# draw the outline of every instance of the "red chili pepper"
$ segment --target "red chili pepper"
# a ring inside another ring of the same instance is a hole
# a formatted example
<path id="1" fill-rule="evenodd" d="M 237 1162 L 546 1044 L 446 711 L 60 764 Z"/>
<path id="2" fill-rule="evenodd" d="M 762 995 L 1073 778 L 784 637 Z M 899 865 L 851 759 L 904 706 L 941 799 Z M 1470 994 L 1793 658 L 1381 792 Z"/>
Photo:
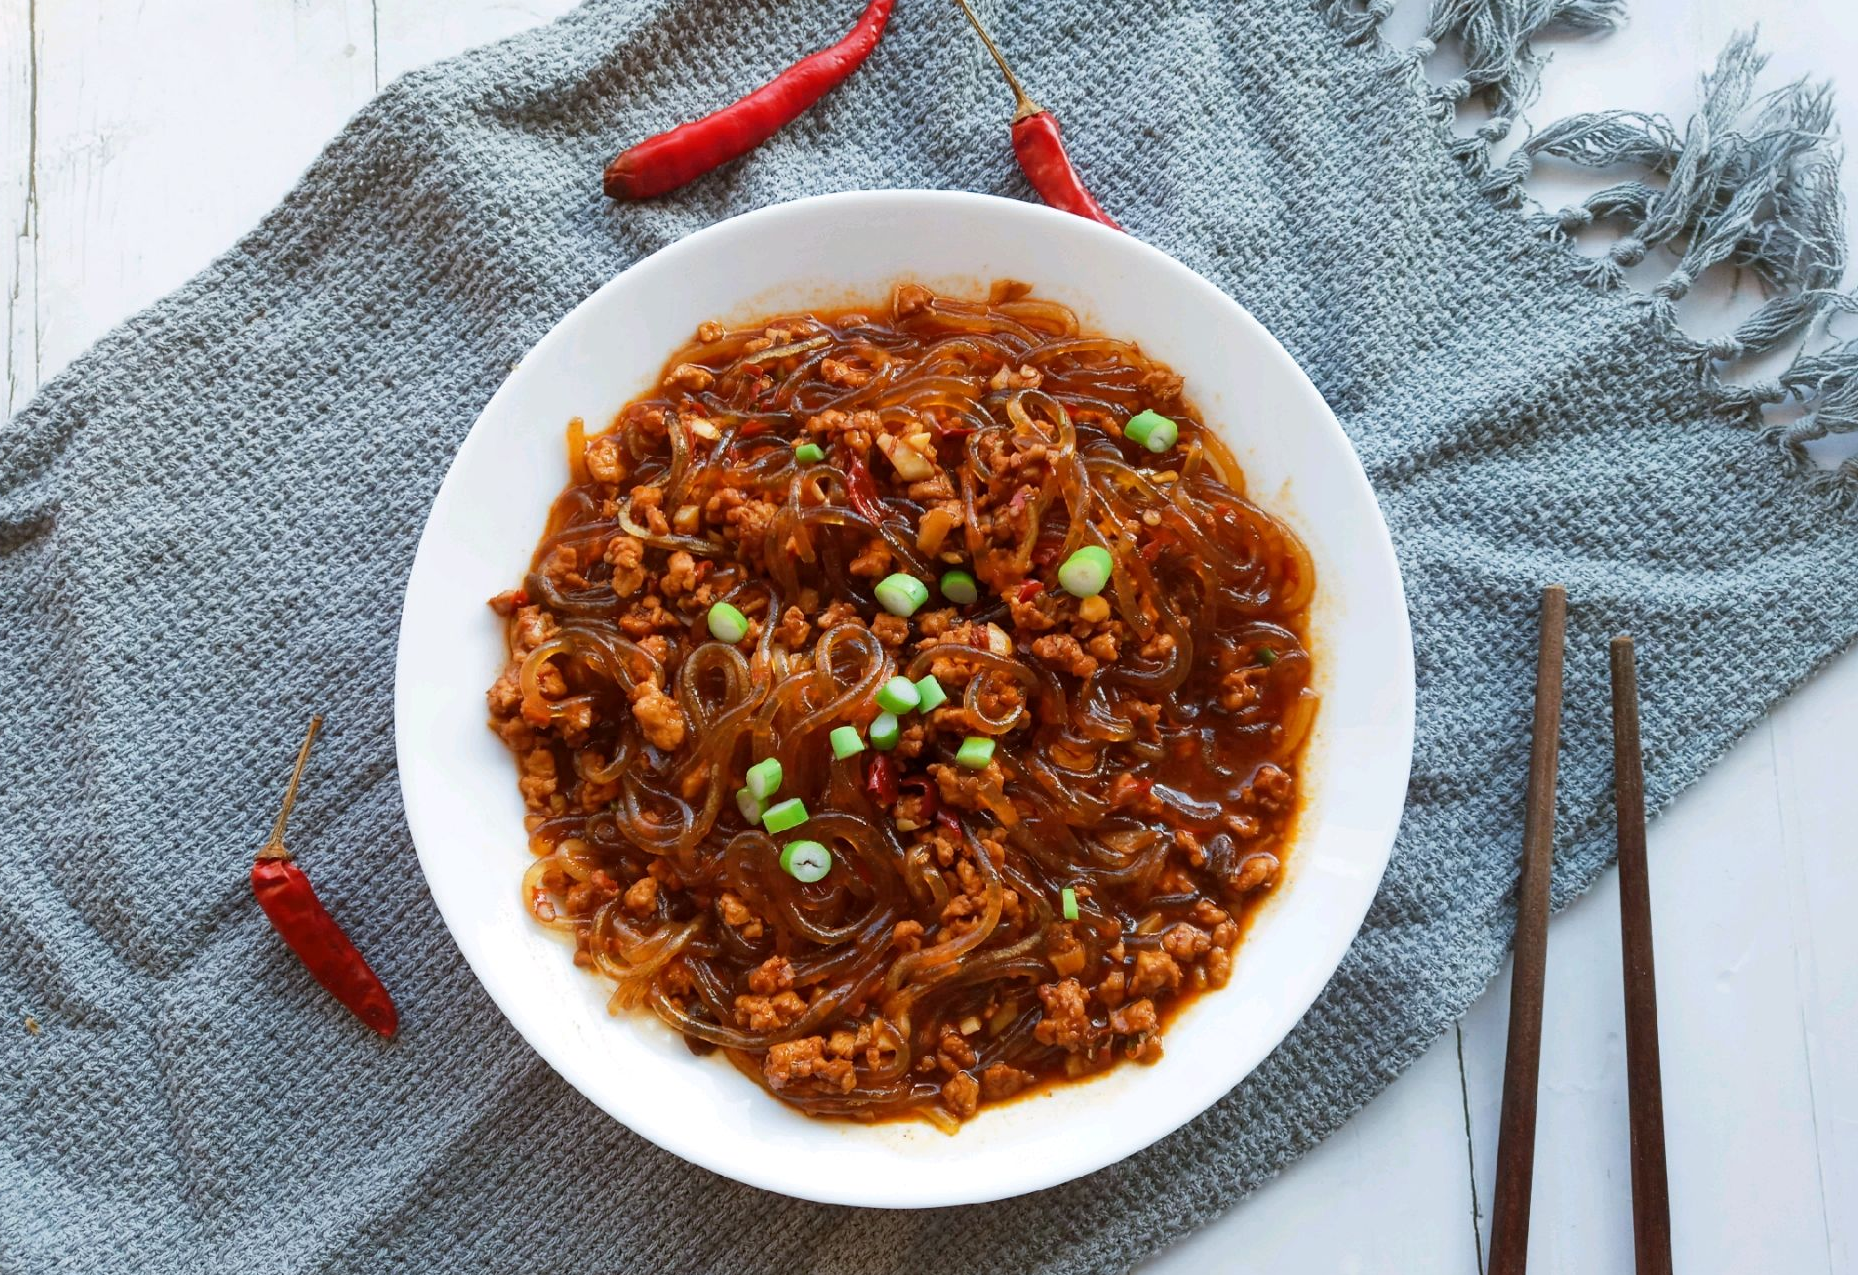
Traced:
<path id="1" fill-rule="evenodd" d="M 1035 580 L 1027 580 L 1020 586 L 1016 594 L 1016 600 L 1022 603 L 1029 602 L 1045 588 L 1043 582 Z"/>
<path id="2" fill-rule="evenodd" d="M 936 823 L 959 835 L 963 832 L 959 817 L 948 808 L 939 808 L 934 817 Z"/>
<path id="3" fill-rule="evenodd" d="M 314 715 L 298 755 L 280 813 L 268 841 L 257 856 L 250 874 L 254 893 L 271 924 L 319 983 L 360 1019 L 383 1036 L 391 1036 L 397 1028 L 397 1014 L 389 993 L 353 944 L 318 899 L 308 878 L 292 860 L 283 840 L 285 824 L 295 800 L 300 779 L 323 718 Z"/>
<path id="4" fill-rule="evenodd" d="M 879 44 L 896 0 L 871 0 L 850 32 L 838 42 L 799 61 L 765 85 L 733 103 L 697 121 L 686 123 L 639 143 L 618 155 L 605 169 L 603 185 L 606 196 L 617 199 L 644 199 L 671 191 L 754 149 L 852 74 Z"/>
<path id="5" fill-rule="evenodd" d="M 873 522 L 883 521 L 886 514 L 878 496 L 874 480 L 865 457 L 861 454 L 852 454 L 845 467 L 845 474 L 848 499 L 859 513 Z"/>
<path id="6" fill-rule="evenodd" d="M 1012 127 L 1012 141 L 1019 165 L 1040 198 L 1050 206 L 1116 229 L 1122 229 L 1096 201 L 1068 156 L 1057 119 L 1029 97 L 967 0 L 956 0 L 1003 73 L 1016 98 L 1017 106 Z"/>
<path id="7" fill-rule="evenodd" d="M 876 754 L 869 760 L 865 792 L 880 806 L 887 808 L 895 804 L 898 796 L 898 785 L 894 767 L 886 754 Z"/>

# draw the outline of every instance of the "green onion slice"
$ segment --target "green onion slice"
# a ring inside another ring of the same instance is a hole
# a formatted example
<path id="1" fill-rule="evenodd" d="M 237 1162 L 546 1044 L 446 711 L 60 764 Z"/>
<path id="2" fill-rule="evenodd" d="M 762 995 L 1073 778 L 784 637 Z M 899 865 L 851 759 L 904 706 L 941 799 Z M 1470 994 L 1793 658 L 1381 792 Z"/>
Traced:
<path id="1" fill-rule="evenodd" d="M 968 605 L 977 601 L 979 596 L 978 583 L 973 575 L 963 570 L 949 570 L 942 575 L 939 582 L 940 591 L 948 601 L 961 605 Z"/>
<path id="2" fill-rule="evenodd" d="M 1058 582 L 1065 591 L 1080 598 L 1099 595 L 1110 581 L 1114 563 L 1108 551 L 1100 546 L 1091 545 L 1078 549 L 1060 566 L 1057 574 Z"/>
<path id="3" fill-rule="evenodd" d="M 868 733 L 871 745 L 881 751 L 888 751 L 895 748 L 900 739 L 900 726 L 897 714 L 887 711 L 878 715 L 871 723 Z"/>
<path id="4" fill-rule="evenodd" d="M 803 824 L 808 820 L 809 814 L 802 799 L 796 797 L 784 800 L 768 808 L 762 816 L 763 827 L 770 833 L 778 833 L 790 830 Z"/>
<path id="5" fill-rule="evenodd" d="M 983 736 L 968 736 L 963 742 L 957 751 L 955 759 L 958 765 L 971 769 L 984 769 L 992 760 L 995 749 L 995 741 L 991 738 Z"/>
<path id="6" fill-rule="evenodd" d="M 921 581 L 902 573 L 893 573 L 879 582 L 874 591 L 878 601 L 889 613 L 902 617 L 911 617 L 928 599 L 928 589 Z"/>
<path id="7" fill-rule="evenodd" d="M 1124 428 L 1124 436 L 1153 452 L 1160 453 L 1175 445 L 1178 439 L 1178 427 L 1175 421 L 1151 410 L 1145 410 L 1131 419 Z"/>
<path id="8" fill-rule="evenodd" d="M 764 801 L 774 795 L 782 784 L 783 774 L 782 766 L 779 760 L 769 757 L 751 766 L 746 773 L 747 788 L 758 798 Z"/>
<path id="9" fill-rule="evenodd" d="M 834 757 L 842 759 L 865 750 L 865 745 L 856 728 L 848 725 L 835 728 L 828 734 Z"/>
<path id="10" fill-rule="evenodd" d="M 794 451 L 795 459 L 802 464 L 812 464 L 821 462 L 824 458 L 824 453 L 821 447 L 815 443 L 805 442 L 796 445 Z"/>
<path id="11" fill-rule="evenodd" d="M 914 683 L 914 687 L 919 697 L 919 712 L 928 713 L 948 701 L 948 694 L 933 674 L 928 674 Z"/>
<path id="12" fill-rule="evenodd" d="M 1067 886 L 1060 891 L 1062 915 L 1066 921 L 1075 921 L 1079 919 L 1079 906 L 1075 889 Z"/>
<path id="13" fill-rule="evenodd" d="M 916 710 L 921 702 L 921 695 L 917 686 L 904 676 L 894 676 L 883 684 L 874 697 L 881 708 L 891 713 L 902 714 Z"/>
<path id="14" fill-rule="evenodd" d="M 1275 664 L 1279 658 L 1274 649 L 1268 646 L 1259 646 L 1256 650 L 1256 656 L 1262 666 L 1268 667 Z"/>
<path id="15" fill-rule="evenodd" d="M 803 840 L 790 843 L 782 850 L 779 861 L 783 871 L 803 883 L 814 883 L 824 878 L 832 867 L 832 855 L 826 846 L 818 841 Z"/>
<path id="16" fill-rule="evenodd" d="M 745 821 L 752 824 L 760 820 L 764 812 L 763 802 L 749 787 L 738 789 L 735 795 L 737 805 Z"/>
<path id="17" fill-rule="evenodd" d="M 740 642 L 748 633 L 749 622 L 744 614 L 734 606 L 725 602 L 719 602 L 712 605 L 707 614 L 706 620 L 709 633 L 718 640 L 731 644 Z"/>

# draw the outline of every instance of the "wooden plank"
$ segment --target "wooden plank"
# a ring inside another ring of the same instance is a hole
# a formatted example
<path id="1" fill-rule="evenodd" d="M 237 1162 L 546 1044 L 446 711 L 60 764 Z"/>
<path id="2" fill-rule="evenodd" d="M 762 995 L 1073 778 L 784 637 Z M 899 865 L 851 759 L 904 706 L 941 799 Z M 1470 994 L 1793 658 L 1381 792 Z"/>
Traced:
<path id="1" fill-rule="evenodd" d="M 441 0 L 377 0 L 378 22 L 376 27 L 380 82 L 384 84 L 404 71 L 506 36 L 550 20 L 576 7 L 580 0 L 460 0 L 456 3 L 445 3 Z"/>
<path id="2" fill-rule="evenodd" d="M 1473 1272 L 1479 1270 L 1473 1203 L 1467 1179 L 1467 1142 L 1455 1036 L 1448 1031 L 1390 1090 L 1273 1182 L 1201 1230 L 1138 1267 L 1144 1275 L 1279 1275 L 1284 1272 L 1349 1272 L 1358 1275 L 1400 1275 L 1428 1271 Z"/>
<path id="3" fill-rule="evenodd" d="M 41 375 L 49 376 L 120 319 L 180 284 L 228 246 L 280 198 L 327 139 L 370 94 L 373 83 L 370 0 L 178 0 L 148 7 L 109 0 L 35 0 L 38 43 L 38 302 Z"/>
<path id="4" fill-rule="evenodd" d="M 38 47 L 37 0 L 0 0 L 0 209 L 5 238 L 0 254 L 0 294 L 5 297 L 3 387 L 0 391 L 0 421 L 24 404 L 37 384 L 39 359 L 37 147 Z"/>
<path id="5" fill-rule="evenodd" d="M 1842 1273 L 1858 1269 L 1858 925 L 1858 786 L 1852 783 L 1854 759 L 1858 759 L 1858 654 L 1848 654 L 1823 673 L 1810 691 L 1785 705 L 1774 715 L 1772 734 L 1781 835 L 1778 850 L 1789 898 L 1800 1037 L 1808 1063 L 1814 1142 L 1824 1209 L 1827 1266 Z"/>

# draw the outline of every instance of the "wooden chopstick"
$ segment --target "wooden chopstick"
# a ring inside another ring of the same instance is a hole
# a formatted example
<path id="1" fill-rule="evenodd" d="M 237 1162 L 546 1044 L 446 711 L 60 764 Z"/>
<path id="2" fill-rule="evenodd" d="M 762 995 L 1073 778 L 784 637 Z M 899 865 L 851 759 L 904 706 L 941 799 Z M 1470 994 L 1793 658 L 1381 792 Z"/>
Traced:
<path id="1" fill-rule="evenodd" d="M 1610 650 L 1619 879 L 1630 1131 L 1630 1159 L 1637 1275 L 1672 1275 L 1672 1257 L 1653 953 L 1635 656 L 1631 636 L 1614 637 Z"/>
<path id="2" fill-rule="evenodd" d="M 1522 1275 L 1526 1268 L 1534 1152 L 1560 724 L 1567 594 L 1561 585 L 1549 585 L 1542 594 L 1531 758 L 1528 780 L 1512 988 L 1493 1207 L 1489 1275 Z"/>

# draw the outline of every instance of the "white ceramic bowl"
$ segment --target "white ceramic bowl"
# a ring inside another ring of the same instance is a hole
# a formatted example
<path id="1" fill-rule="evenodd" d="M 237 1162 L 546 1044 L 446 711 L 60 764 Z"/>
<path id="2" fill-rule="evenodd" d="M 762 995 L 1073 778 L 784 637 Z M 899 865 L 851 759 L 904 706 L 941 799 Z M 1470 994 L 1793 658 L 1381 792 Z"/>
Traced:
<path id="1" fill-rule="evenodd" d="M 746 1183 L 813 1200 L 871 1206 L 934 1206 L 983 1201 L 1050 1186 L 1113 1163 L 1178 1128 L 1242 1080 L 1297 1022 L 1336 968 L 1376 892 L 1401 815 L 1411 751 L 1415 697 L 1410 632 L 1391 542 L 1357 457 L 1316 390 L 1278 343 L 1232 299 L 1173 259 L 1129 236 L 1031 204 L 969 194 L 895 191 L 831 195 L 768 208 L 708 228 L 634 265 L 583 302 L 538 343 L 487 405 L 458 452 L 430 513 L 407 589 L 396 671 L 396 739 L 405 810 L 431 891 L 463 954 L 498 1006 L 541 1055 L 600 1108 L 668 1151 Z M 646 1011 L 614 1019 L 605 1012 L 606 985 L 572 965 L 566 945 L 530 920 L 519 900 L 518 878 L 529 861 L 512 759 L 487 728 L 484 693 L 505 661 L 500 627 L 485 600 L 519 581 L 566 472 L 562 439 L 573 415 L 599 425 L 648 387 L 667 355 L 705 318 L 744 319 L 809 306 L 878 302 L 903 278 L 971 296 L 996 276 L 1021 279 L 1075 308 L 1088 328 L 1131 339 L 1186 377 L 1189 395 L 1235 451 L 1254 497 L 1290 522 L 1311 548 L 1319 580 L 1314 613 L 1315 684 L 1323 699 L 1302 779 L 1309 795 L 1284 887 L 1253 924 L 1227 988 L 1199 999 L 1170 1028 L 1157 1066 L 1119 1066 L 1103 1077 L 983 1111 L 953 1137 L 920 1123 L 857 1124 L 810 1120 L 776 1102 L 718 1057 L 698 1058 Z"/>

